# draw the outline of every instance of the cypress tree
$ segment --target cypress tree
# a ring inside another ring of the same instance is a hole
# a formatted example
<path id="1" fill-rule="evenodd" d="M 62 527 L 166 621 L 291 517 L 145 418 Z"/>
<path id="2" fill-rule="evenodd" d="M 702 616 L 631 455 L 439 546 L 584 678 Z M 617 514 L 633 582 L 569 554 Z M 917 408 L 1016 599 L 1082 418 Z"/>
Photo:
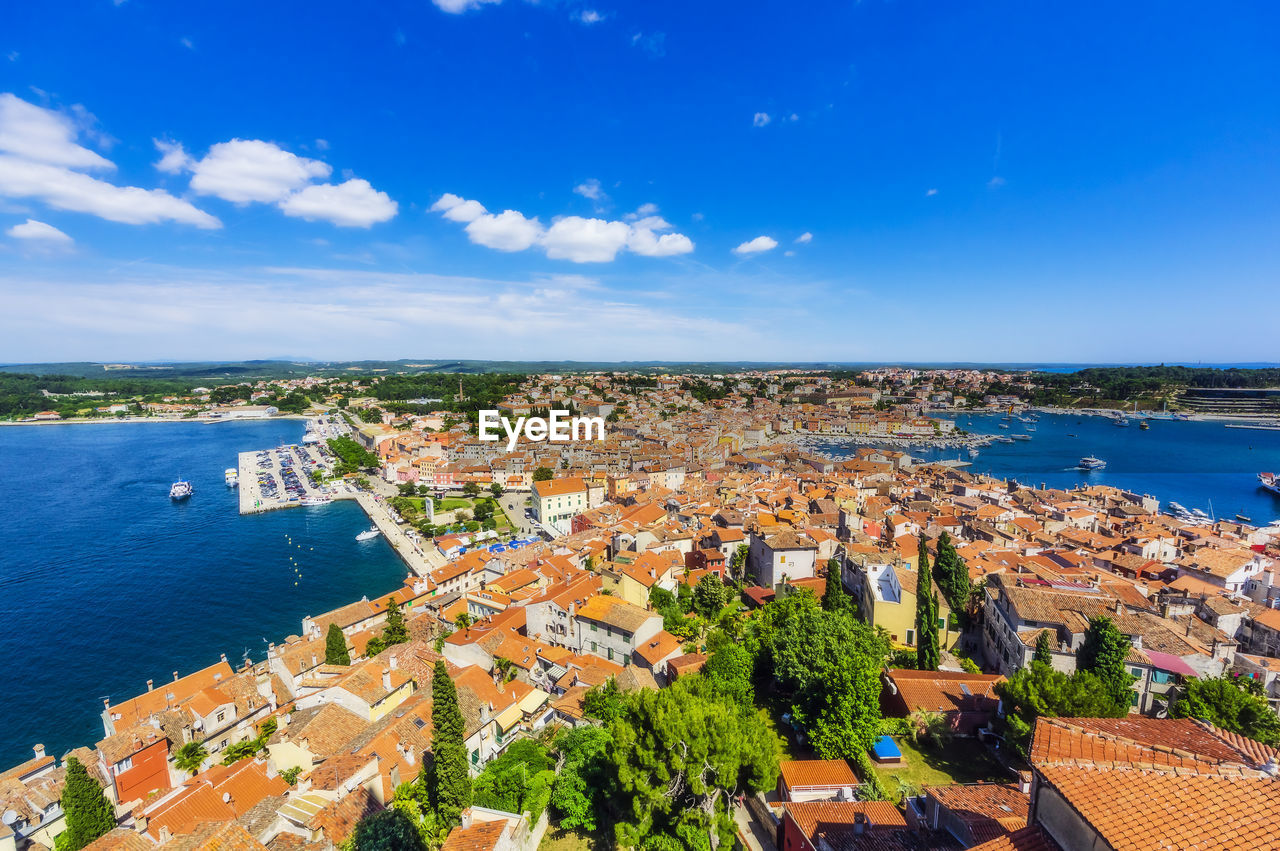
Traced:
<path id="1" fill-rule="evenodd" d="M 1052 647 L 1048 631 L 1042 631 L 1036 642 L 1032 663 L 1041 663 L 1052 666 Z"/>
<path id="2" fill-rule="evenodd" d="M 922 533 L 919 540 L 919 566 L 916 595 L 917 601 L 916 614 L 917 666 L 919 670 L 937 670 L 940 656 L 938 640 L 938 599 L 932 588 L 933 582 L 925 537 Z"/>
<path id="3" fill-rule="evenodd" d="M 822 608 L 826 611 L 831 612 L 852 611 L 852 603 L 843 586 L 840 563 L 838 559 L 832 557 L 827 563 L 826 584 L 822 600 Z"/>
<path id="4" fill-rule="evenodd" d="M 1112 619 L 1104 615 L 1090 619 L 1083 644 L 1077 654 L 1077 668 L 1093 673 L 1107 688 L 1108 692 L 1118 705 L 1125 707 L 1130 705 L 1131 686 L 1134 680 L 1125 667 L 1125 660 L 1130 649 L 1130 643 L 1116 627 Z"/>
<path id="5" fill-rule="evenodd" d="M 965 611 L 970 593 L 970 583 L 967 567 L 958 554 L 947 532 L 942 532 L 937 543 L 937 555 L 934 567 L 934 577 L 952 611 L 959 613 Z"/>
<path id="6" fill-rule="evenodd" d="M 336 623 L 330 623 L 326 638 L 326 664 L 333 665 L 350 665 L 351 661 L 345 637 L 342 631 Z"/>
<path id="7" fill-rule="evenodd" d="M 393 595 L 389 600 L 386 620 L 382 634 L 383 643 L 387 646 L 407 642 L 409 638 L 408 630 L 399 604 Z"/>
<path id="8" fill-rule="evenodd" d="M 66 820 L 66 836 L 64 848 L 70 851 L 77 851 L 117 827 L 113 807 L 106 797 L 101 786 L 89 776 L 87 771 L 77 758 L 69 757 L 66 762 L 66 779 L 61 801 Z"/>
<path id="9" fill-rule="evenodd" d="M 472 788 L 467 763 L 464 722 L 460 709 L 455 685 L 449 677 L 444 663 L 441 659 L 435 663 L 432 681 L 432 716 L 433 728 L 432 749 L 433 755 L 427 785 L 430 805 L 436 812 L 438 825 L 447 829 L 460 822 L 461 812 L 471 804 Z"/>

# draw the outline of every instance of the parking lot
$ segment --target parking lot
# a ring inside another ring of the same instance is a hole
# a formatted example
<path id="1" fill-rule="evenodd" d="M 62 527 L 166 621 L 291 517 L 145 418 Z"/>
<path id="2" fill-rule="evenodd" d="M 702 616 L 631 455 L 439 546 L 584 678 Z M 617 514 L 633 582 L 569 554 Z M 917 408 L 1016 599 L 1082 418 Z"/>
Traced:
<path id="1" fill-rule="evenodd" d="M 329 502 L 338 494 L 333 484 L 317 485 L 310 474 L 314 472 L 326 475 L 331 471 L 333 462 L 327 450 L 317 443 L 309 446 L 290 445 L 268 450 L 241 453 L 239 458 L 240 478 L 240 514 L 253 513 L 300 505 L 321 505 Z"/>

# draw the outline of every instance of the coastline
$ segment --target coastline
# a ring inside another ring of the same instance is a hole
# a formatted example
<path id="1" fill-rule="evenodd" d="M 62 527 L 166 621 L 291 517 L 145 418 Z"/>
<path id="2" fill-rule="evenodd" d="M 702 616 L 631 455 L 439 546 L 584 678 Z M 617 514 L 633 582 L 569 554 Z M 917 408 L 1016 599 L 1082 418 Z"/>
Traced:
<path id="1" fill-rule="evenodd" d="M 56 420 L 26 420 L 22 421 L 0 420 L 0 427 L 80 425 L 164 423 L 197 423 L 208 425 L 236 422 L 269 422 L 281 420 L 308 420 L 308 416 L 304 414 L 281 414 L 270 417 L 240 418 L 209 418 L 131 417 L 115 418 L 111 417 L 93 418 L 72 418 Z"/>

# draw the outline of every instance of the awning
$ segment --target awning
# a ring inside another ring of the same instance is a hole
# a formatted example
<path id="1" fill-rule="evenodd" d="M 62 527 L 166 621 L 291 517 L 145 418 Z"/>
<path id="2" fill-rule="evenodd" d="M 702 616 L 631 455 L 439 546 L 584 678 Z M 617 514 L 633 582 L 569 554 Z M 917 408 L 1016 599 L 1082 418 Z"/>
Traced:
<path id="1" fill-rule="evenodd" d="M 550 698 L 549 694 L 539 689 L 534 689 L 519 702 L 518 707 L 522 713 L 528 714 L 534 712 Z"/>
<path id="2" fill-rule="evenodd" d="M 518 703 L 511 706 L 495 717 L 494 721 L 498 724 L 500 729 L 504 732 L 508 731 L 522 720 L 523 714 Z"/>
<path id="3" fill-rule="evenodd" d="M 1198 673 L 1179 657 L 1168 654 L 1150 650 L 1143 650 L 1144 654 L 1151 660 L 1152 665 L 1158 669 L 1184 676 L 1197 677 Z"/>

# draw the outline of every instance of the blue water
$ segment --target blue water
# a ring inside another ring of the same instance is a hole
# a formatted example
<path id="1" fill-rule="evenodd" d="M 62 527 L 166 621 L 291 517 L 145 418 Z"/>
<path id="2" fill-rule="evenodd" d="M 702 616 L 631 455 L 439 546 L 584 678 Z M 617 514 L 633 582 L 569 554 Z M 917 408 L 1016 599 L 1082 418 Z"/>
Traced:
<path id="1" fill-rule="evenodd" d="M 0 427 L 0 479 L 5 493 L 0 519 L 0 655 L 9 673 L 0 694 L 0 769 L 30 758 L 32 745 L 42 742 L 53 755 L 101 740 L 102 697 L 118 702 L 145 691 L 147 678 L 161 683 L 218 661 L 220 652 L 236 667 L 247 652 L 255 662 L 265 658 L 265 639 L 276 642 L 301 630 L 301 619 L 360 598 L 394 591 L 407 575 L 403 564 L 382 538 L 358 543 L 353 538 L 369 521 L 353 501 L 240 517 L 236 493 L 224 485 L 223 470 L 236 464 L 237 453 L 297 441 L 304 430 L 299 420 L 213 424 L 177 423 Z M 172 503 L 166 493 L 178 476 L 191 480 L 196 493 L 184 503 Z"/>
<path id="2" fill-rule="evenodd" d="M 1014 479 L 1032 486 L 1069 487 L 1084 484 L 1106 484 L 1153 495 L 1165 503 L 1171 500 L 1188 507 L 1211 511 L 1215 517 L 1233 519 L 1238 512 L 1261 524 L 1280 517 L 1280 498 L 1258 487 L 1257 473 L 1264 470 L 1280 472 L 1280 431 L 1229 429 L 1219 422 L 1152 420 L 1150 430 L 1140 430 L 1136 421 L 1126 428 L 1117 427 L 1104 417 L 1044 414 L 1030 433 L 1025 424 L 1013 419 L 1008 430 L 1000 429 L 1001 415 L 956 415 L 958 427 L 974 433 L 1008 435 L 1026 432 L 1034 439 L 984 447 L 976 459 L 970 459 L 964 450 L 928 450 L 918 447 L 908 450 L 912 456 L 929 460 L 952 459 L 973 460 L 967 471 Z M 1090 455 L 1108 461 L 1105 470 L 1086 472 L 1074 469 L 1081 457 Z M 830 442 L 822 448 L 835 456 L 853 453 L 849 443 Z"/>

